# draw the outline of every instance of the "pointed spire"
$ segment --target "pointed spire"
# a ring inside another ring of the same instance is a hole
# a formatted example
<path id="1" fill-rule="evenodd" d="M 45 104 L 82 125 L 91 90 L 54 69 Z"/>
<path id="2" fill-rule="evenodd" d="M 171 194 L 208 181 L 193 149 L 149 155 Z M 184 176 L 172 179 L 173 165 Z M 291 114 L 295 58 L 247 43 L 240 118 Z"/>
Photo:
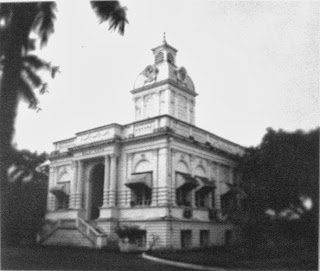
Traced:
<path id="1" fill-rule="evenodd" d="M 166 37 L 166 33 L 164 31 L 163 36 L 163 44 L 167 44 Z"/>

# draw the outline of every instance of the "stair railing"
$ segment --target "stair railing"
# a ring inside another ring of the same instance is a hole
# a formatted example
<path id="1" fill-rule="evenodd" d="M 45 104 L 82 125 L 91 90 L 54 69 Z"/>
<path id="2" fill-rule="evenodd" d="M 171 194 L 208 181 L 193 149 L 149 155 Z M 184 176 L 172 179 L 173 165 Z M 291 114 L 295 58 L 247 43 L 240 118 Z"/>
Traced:
<path id="1" fill-rule="evenodd" d="M 76 220 L 76 226 L 82 234 L 83 234 L 93 243 L 95 247 L 100 248 L 101 248 L 107 244 L 107 238 L 106 234 L 99 233 L 97 230 L 88 223 L 81 218 L 79 216 Z"/>

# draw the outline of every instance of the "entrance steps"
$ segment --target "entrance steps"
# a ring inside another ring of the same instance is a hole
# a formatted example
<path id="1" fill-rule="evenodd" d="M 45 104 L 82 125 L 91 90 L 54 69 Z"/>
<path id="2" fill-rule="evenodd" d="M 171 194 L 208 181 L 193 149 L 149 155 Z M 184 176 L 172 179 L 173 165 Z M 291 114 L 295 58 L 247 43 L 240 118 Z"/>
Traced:
<path id="1" fill-rule="evenodd" d="M 97 248 L 101 249 L 107 245 L 107 235 L 96 228 L 96 226 L 90 224 L 79 217 L 73 221 L 72 219 L 58 220 L 53 223 L 47 225 L 39 235 L 39 241 L 44 245 L 70 246 L 86 247 Z"/>
<path id="2" fill-rule="evenodd" d="M 73 246 L 86 247 L 94 248 L 95 247 L 93 243 L 81 233 L 78 229 L 75 228 L 71 229 L 73 228 L 59 229 L 59 228 L 53 232 L 43 243 L 45 245 L 69 246 Z"/>

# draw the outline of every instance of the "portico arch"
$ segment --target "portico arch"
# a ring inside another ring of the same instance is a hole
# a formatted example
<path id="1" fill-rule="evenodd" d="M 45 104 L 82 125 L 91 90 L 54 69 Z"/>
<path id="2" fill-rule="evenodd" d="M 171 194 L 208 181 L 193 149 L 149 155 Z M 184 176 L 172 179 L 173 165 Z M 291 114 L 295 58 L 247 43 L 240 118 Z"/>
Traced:
<path id="1" fill-rule="evenodd" d="M 100 217 L 100 208 L 103 204 L 103 200 L 104 178 L 104 173 L 105 175 L 104 169 L 105 167 L 103 163 L 98 163 L 92 167 L 89 178 L 88 208 L 88 212 L 87 216 L 89 220 L 94 220 Z"/>

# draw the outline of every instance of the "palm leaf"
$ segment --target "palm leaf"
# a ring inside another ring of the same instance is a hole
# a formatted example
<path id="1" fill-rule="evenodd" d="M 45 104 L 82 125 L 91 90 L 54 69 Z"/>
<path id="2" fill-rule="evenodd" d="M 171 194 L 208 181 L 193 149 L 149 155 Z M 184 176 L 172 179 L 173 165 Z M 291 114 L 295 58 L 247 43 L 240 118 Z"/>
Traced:
<path id="1" fill-rule="evenodd" d="M 39 94 L 46 94 L 44 93 L 48 92 L 48 84 L 46 83 L 42 83 L 42 84 L 41 88 L 39 92 L 41 93 Z M 38 108 L 38 111 L 42 109 Z"/>
<path id="2" fill-rule="evenodd" d="M 40 39 L 41 43 L 41 47 L 47 44 L 49 36 L 54 32 L 54 21 L 56 18 L 55 13 L 56 7 L 56 3 L 54 2 L 41 2 L 43 3 L 38 3 L 39 12 L 37 17 L 34 23 L 34 28 L 37 29 Z"/>
<path id="3" fill-rule="evenodd" d="M 16 40 L 18 38 L 22 45 L 22 49 L 23 49 L 25 54 L 27 52 L 30 46 L 30 41 L 29 36 L 33 28 L 33 25 L 38 13 L 37 3 L 11 3 L 13 11 L 12 24 L 12 34 L 13 32 L 16 36 Z"/>
<path id="4" fill-rule="evenodd" d="M 24 100 L 28 103 L 29 103 L 29 108 L 36 109 L 38 105 L 38 101 L 36 96 L 34 92 L 32 87 L 25 79 L 21 77 L 19 80 L 19 93 Z"/>
<path id="5" fill-rule="evenodd" d="M 51 66 L 49 63 L 41 59 L 35 55 L 28 55 L 23 57 L 22 61 L 28 65 L 29 66 L 37 70 L 44 69 L 50 70 Z"/>
<path id="6" fill-rule="evenodd" d="M 43 83 L 43 82 L 40 76 L 37 75 L 30 67 L 26 66 L 25 66 L 22 72 L 23 73 L 25 78 L 33 87 L 33 88 L 37 88 L 41 86 Z"/>
<path id="7" fill-rule="evenodd" d="M 51 69 L 51 77 L 54 78 L 55 78 L 56 73 L 60 73 L 60 69 L 59 68 L 61 67 L 57 66 L 53 66 Z"/>
<path id="8" fill-rule="evenodd" d="M 109 21 L 109 30 L 118 30 L 118 32 L 122 35 L 124 34 L 125 26 L 128 22 L 126 14 L 127 9 L 126 7 L 122 7 L 118 1 L 92 1 L 91 4 L 92 9 L 94 10 L 96 14 L 100 19 L 100 23 L 102 23 L 106 21 Z"/>

